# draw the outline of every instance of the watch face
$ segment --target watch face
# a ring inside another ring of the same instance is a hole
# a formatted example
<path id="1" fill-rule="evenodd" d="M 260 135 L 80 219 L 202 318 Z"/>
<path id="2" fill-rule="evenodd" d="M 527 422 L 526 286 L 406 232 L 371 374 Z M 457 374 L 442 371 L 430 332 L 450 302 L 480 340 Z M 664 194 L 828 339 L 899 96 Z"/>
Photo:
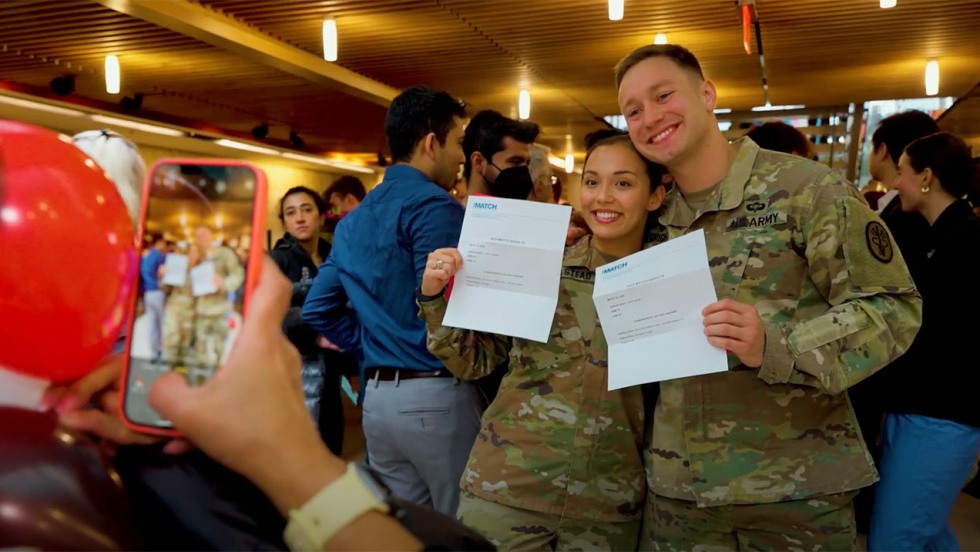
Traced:
<path id="1" fill-rule="evenodd" d="M 354 463 L 355 470 L 360 478 L 375 497 L 382 501 L 386 500 L 390 493 L 381 481 L 380 477 L 375 473 L 373 469 L 360 463 Z"/>

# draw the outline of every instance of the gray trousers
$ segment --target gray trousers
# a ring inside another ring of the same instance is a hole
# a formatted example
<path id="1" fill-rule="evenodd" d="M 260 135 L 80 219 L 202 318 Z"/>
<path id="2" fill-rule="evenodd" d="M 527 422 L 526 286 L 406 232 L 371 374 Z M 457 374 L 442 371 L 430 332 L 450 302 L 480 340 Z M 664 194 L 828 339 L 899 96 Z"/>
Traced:
<path id="1" fill-rule="evenodd" d="M 395 496 L 430 507 L 454 518 L 458 507 L 460 488 L 459 483 L 480 426 L 480 420 L 485 404 L 472 384 L 451 378 L 419 378 L 395 382 L 370 380 L 366 382 L 362 418 L 368 456 L 368 462 Z"/>
<path id="2" fill-rule="evenodd" d="M 153 360 L 161 357 L 163 352 L 163 335 L 162 330 L 166 296 L 162 290 L 144 291 L 144 305 L 147 316 L 147 321 L 149 325 L 149 340 Z"/>

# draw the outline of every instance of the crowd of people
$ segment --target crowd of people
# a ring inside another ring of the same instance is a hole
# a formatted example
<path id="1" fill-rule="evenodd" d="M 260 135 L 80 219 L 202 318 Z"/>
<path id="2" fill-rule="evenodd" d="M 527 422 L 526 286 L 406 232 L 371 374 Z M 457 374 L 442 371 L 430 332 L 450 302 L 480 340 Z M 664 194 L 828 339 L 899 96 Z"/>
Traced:
<path id="1" fill-rule="evenodd" d="M 956 550 L 957 542 L 946 520 L 980 453 L 980 421 L 971 406 L 970 329 L 957 315 L 975 302 L 968 286 L 980 276 L 977 168 L 967 145 L 921 112 L 905 112 L 886 119 L 874 130 L 871 175 L 890 188 L 874 210 L 852 184 L 812 158 L 810 143 L 775 125 L 729 143 L 713 115 L 719 94 L 692 53 L 678 45 L 649 45 L 630 52 L 615 68 L 616 94 L 628 131 L 602 130 L 587 136 L 579 210 L 570 222 L 553 326 L 546 343 L 444 326 L 454 276 L 464 261 L 457 248 L 468 196 L 489 196 L 543 202 L 559 201 L 537 125 L 485 110 L 471 116 L 450 93 L 421 86 L 406 89 L 391 102 L 384 128 L 393 163 L 370 194 L 351 176 L 337 181 L 323 193 L 297 186 L 280 197 L 278 213 L 285 232 L 265 265 L 237 343 L 212 381 L 193 389 L 176 373 L 157 380 L 148 399 L 201 453 L 252 481 L 284 517 L 285 543 L 294 548 L 415 550 L 441 541 L 403 521 L 375 492 L 375 485 L 399 500 L 430 507 L 475 532 L 467 545 L 513 550 L 857 549 L 859 531 L 868 535 L 868 550 Z M 729 371 L 607 391 L 608 347 L 592 298 L 596 267 L 695 231 L 703 231 L 718 300 L 702 310 L 705 341 L 728 352 Z M 67 423 L 123 444 L 148 444 L 148 438 L 123 429 L 110 409 L 78 416 L 93 388 L 84 383 L 48 394 Z M 344 426 L 340 377 L 359 375 L 369 476 L 339 461 Z M 330 242 L 322 237 L 328 204 L 340 216 Z M 109 364 L 86 378 L 108 384 Z M 186 449 L 184 440 L 166 443 L 169 452 Z"/>

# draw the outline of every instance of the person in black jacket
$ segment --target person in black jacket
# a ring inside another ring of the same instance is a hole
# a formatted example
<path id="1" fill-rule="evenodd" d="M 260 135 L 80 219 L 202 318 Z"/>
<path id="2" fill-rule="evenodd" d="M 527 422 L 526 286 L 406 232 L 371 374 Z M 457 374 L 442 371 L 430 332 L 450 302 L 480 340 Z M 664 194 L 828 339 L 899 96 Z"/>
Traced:
<path id="1" fill-rule="evenodd" d="M 325 205 L 320 195 L 310 188 L 300 186 L 289 189 L 280 200 L 279 216 L 287 232 L 274 246 L 271 256 L 282 272 L 293 284 L 291 304 L 283 326 L 284 332 L 302 356 L 302 380 L 308 409 L 318 424 L 321 436 L 331 451 L 340 456 L 344 435 L 344 416 L 341 402 L 340 373 L 349 371 L 352 365 L 356 374 L 356 363 L 351 356 L 339 350 L 302 321 L 300 313 L 310 287 L 320 266 L 329 254 L 330 246 L 320 235 Z"/>
<path id="2" fill-rule="evenodd" d="M 980 310 L 980 298 L 973 289 L 980 278 L 980 221 L 964 197 L 976 198 L 975 168 L 968 145 L 950 133 L 936 133 L 910 143 L 901 157 L 896 185 L 904 211 L 920 213 L 929 225 L 924 235 L 925 257 L 922 265 L 909 265 L 924 302 L 922 327 L 907 353 L 882 373 L 886 414 L 882 437 L 881 477 L 875 496 L 867 550 L 958 550 L 958 543 L 946 520 L 980 450 L 980 410 L 976 406 L 975 395 L 980 379 L 976 364 L 976 330 L 969 317 Z M 879 239 L 887 240 L 887 234 L 876 234 Z M 876 238 L 871 231 L 868 240 Z"/>
<path id="3" fill-rule="evenodd" d="M 915 140 L 939 131 L 938 125 L 930 115 L 921 111 L 909 110 L 891 115 L 881 120 L 871 138 L 873 148 L 868 160 L 868 168 L 872 178 L 885 185 L 889 190 L 880 197 L 874 207 L 879 214 L 894 239 L 894 243 L 913 274 L 925 260 L 924 239 L 929 225 L 920 213 L 913 211 L 903 211 L 902 202 L 894 188 L 898 173 L 898 162 L 906 146 Z M 862 435 L 877 465 L 879 455 L 879 440 L 884 413 L 884 392 L 877 374 L 851 387 L 848 391 Z M 867 534 L 874 497 L 875 485 L 861 489 L 854 502 L 857 528 L 862 533 Z"/>

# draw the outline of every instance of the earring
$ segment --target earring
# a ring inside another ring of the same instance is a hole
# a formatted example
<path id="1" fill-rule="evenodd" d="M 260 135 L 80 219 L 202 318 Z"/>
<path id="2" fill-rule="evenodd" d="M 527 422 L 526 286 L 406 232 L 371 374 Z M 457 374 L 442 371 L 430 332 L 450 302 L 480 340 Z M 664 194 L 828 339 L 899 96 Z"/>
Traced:
<path id="1" fill-rule="evenodd" d="M 930 191 L 930 187 L 927 185 L 925 185 L 920 188 L 921 193 L 925 194 L 929 192 Z"/>

